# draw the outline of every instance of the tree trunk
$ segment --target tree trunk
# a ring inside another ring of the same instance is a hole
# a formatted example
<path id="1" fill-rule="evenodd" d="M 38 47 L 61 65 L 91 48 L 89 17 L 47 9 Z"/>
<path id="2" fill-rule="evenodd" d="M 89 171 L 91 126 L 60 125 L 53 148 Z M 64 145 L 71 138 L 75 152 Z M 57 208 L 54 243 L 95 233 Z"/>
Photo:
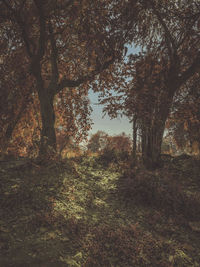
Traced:
<path id="1" fill-rule="evenodd" d="M 136 158 L 137 144 L 137 119 L 134 115 L 133 122 L 133 144 L 132 153 L 133 159 L 135 162 Z"/>
<path id="2" fill-rule="evenodd" d="M 173 97 L 176 90 L 172 90 L 167 94 L 164 93 L 159 100 L 159 104 L 158 108 L 155 113 L 155 117 L 151 119 L 149 125 L 151 126 L 144 126 L 142 130 L 142 154 L 143 162 L 146 168 L 151 169 L 159 168 L 162 164 L 161 159 L 161 148 L 163 136 L 165 128 L 165 123 L 169 114 L 172 101 L 173 101 Z"/>
<path id="3" fill-rule="evenodd" d="M 162 140 L 164 132 L 165 120 L 164 120 L 159 123 L 157 123 L 150 128 L 146 128 L 143 132 L 142 143 L 142 154 L 143 162 L 146 168 L 149 169 L 153 169 L 157 168 L 161 166 L 161 157 L 160 159 L 161 152 L 161 148 Z"/>
<path id="4" fill-rule="evenodd" d="M 44 87 L 43 90 L 38 90 L 38 94 L 40 102 L 40 107 L 42 122 L 41 139 L 39 155 L 41 157 L 47 157 L 50 155 L 55 155 L 56 153 L 56 137 L 54 125 L 55 123 L 55 116 L 53 104 L 54 96 L 50 94 L 49 93 Z"/>

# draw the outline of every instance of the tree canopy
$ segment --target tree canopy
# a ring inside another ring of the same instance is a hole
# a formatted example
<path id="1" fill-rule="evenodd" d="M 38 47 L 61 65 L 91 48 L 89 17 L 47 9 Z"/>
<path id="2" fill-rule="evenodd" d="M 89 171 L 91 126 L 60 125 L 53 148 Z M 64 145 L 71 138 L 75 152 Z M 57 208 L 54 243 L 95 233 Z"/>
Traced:
<path id="1" fill-rule="evenodd" d="M 1 134 L 1 150 L 7 149 L 11 139 L 16 140 L 15 145 L 20 142 L 29 143 L 29 149 L 34 146 L 33 139 L 37 140 L 39 155 L 44 158 L 48 154 L 54 154 L 57 148 L 56 137 L 62 140 L 61 136 L 66 136 L 66 145 L 69 138 L 74 138 L 80 141 L 85 138 L 91 126 L 90 115 L 91 110 L 88 98 L 88 91 L 91 87 L 95 92 L 99 90 L 101 103 L 106 105 L 104 111 L 113 117 L 123 114 L 129 117 L 133 124 L 135 137 L 141 135 L 143 159 L 145 164 L 153 168 L 159 161 L 162 140 L 167 120 L 174 106 L 177 105 L 176 116 L 180 116 L 181 104 L 181 96 L 186 88 L 194 88 L 197 83 L 200 67 L 200 39 L 199 35 L 200 21 L 200 5 L 198 0 L 189 1 L 127 0 L 122 1 L 110 0 L 97 1 L 87 0 L 46 1 L 30 0 L 22 0 L 10 1 L 0 0 L 0 13 L 1 35 L 0 46 L 2 51 L 0 61 L 1 85 L 1 113 L 0 123 L 3 130 Z M 127 55 L 128 46 L 133 45 L 140 47 L 140 53 Z M 191 132 L 195 132 L 195 127 L 190 127 Z M 191 111 L 190 122 L 194 115 Z M 32 130 L 27 131 L 21 130 L 27 128 Z"/>

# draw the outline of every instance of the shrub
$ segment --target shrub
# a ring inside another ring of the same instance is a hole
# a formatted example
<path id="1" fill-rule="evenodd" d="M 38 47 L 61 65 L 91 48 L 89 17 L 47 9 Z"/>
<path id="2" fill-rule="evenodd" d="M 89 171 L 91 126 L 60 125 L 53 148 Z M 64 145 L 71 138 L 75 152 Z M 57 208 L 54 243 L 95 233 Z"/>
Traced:
<path id="1" fill-rule="evenodd" d="M 111 149 L 106 149 L 103 151 L 104 152 L 100 154 L 97 160 L 97 162 L 101 163 L 103 166 L 108 167 L 110 163 L 117 163 L 118 159 L 117 152 L 115 150 Z"/>
<path id="2" fill-rule="evenodd" d="M 130 157 L 129 152 L 127 151 L 118 151 L 114 149 L 105 149 L 99 156 L 97 160 L 98 162 L 99 163 L 106 167 L 110 166 L 111 163 L 117 164 L 121 164 L 121 163 L 129 161 Z"/>

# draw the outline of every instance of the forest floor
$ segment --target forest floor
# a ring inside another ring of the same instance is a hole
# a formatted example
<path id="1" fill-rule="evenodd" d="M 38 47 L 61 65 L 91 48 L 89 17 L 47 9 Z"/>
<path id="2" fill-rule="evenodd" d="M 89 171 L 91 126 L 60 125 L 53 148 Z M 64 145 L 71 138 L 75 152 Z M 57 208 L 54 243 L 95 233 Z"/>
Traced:
<path id="1" fill-rule="evenodd" d="M 76 159 L 52 163 L 45 166 L 39 165 L 34 161 L 23 159 L 0 162 L 0 267 L 35 267 L 67 266 L 74 267 L 112 266 L 135 267 L 171 267 L 200 266 L 200 161 L 194 158 L 185 156 L 174 158 L 166 157 L 163 168 L 155 171 L 146 171 L 141 167 L 132 166 L 132 170 L 125 164 L 108 164 L 106 168 L 104 162 L 94 157 L 89 158 L 83 157 Z"/>

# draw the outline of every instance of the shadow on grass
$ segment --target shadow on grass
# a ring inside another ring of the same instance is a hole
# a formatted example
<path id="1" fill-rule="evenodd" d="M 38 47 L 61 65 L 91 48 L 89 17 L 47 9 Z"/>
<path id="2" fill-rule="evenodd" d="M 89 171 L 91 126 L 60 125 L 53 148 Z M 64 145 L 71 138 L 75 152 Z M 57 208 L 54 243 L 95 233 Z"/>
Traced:
<path id="1" fill-rule="evenodd" d="M 0 229 L 1 263 L 5 266 L 83 266 L 134 266 L 138 267 L 149 266 L 169 266 L 175 264 L 182 266 L 191 266 L 197 259 L 192 260 L 191 255 L 175 240 L 164 239 L 158 234 L 144 227 L 145 223 L 153 227 L 156 221 L 161 225 L 166 218 L 150 208 L 156 203 L 154 194 L 158 197 L 163 196 L 163 192 L 155 193 L 150 185 L 151 178 L 145 176 L 136 183 L 134 179 L 123 176 L 118 172 L 114 172 L 115 166 L 106 168 L 93 158 L 82 157 L 72 161 L 52 163 L 45 167 L 32 163 L 24 168 L 1 169 L 1 197 L 0 201 L 1 211 Z M 144 197 L 150 202 L 148 207 L 141 207 L 145 203 Z M 130 202 L 126 207 L 127 195 Z M 131 179 L 131 184 L 127 184 L 127 179 Z M 143 181 L 149 179 L 148 184 Z M 164 201 L 162 205 L 166 206 Z"/>

